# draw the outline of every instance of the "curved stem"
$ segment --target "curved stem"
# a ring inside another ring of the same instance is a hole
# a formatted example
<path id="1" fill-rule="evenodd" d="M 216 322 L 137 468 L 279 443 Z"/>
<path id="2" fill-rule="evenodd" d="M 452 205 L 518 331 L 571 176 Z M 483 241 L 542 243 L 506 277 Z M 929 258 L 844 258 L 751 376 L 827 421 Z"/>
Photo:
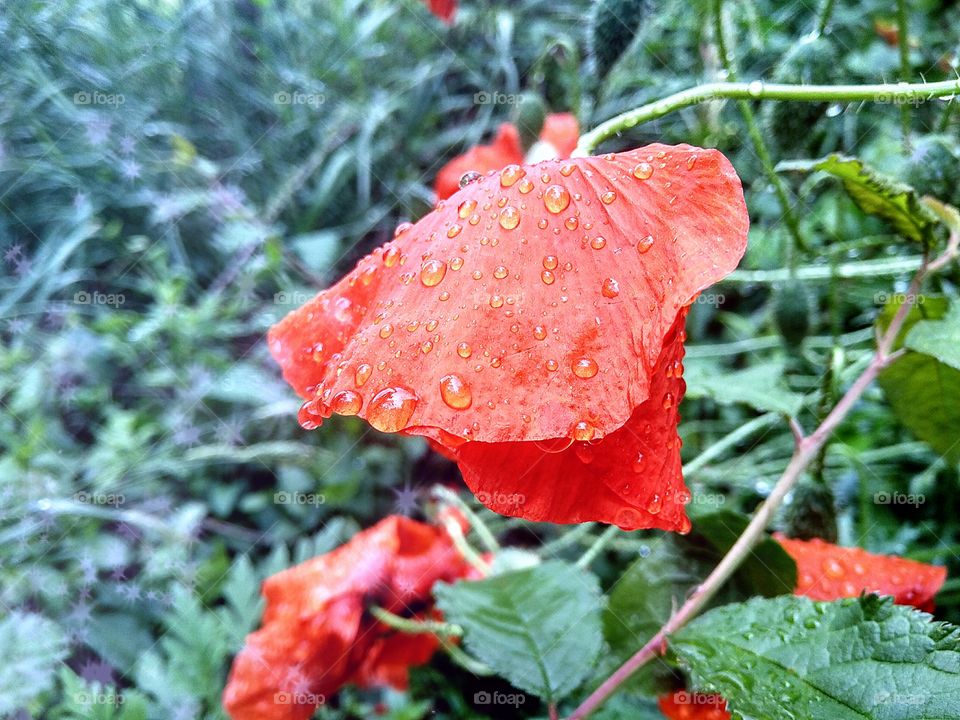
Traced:
<path id="1" fill-rule="evenodd" d="M 408 634 L 433 634 L 451 637 L 462 637 L 463 629 L 457 625 L 440 621 L 426 620 L 417 620 L 405 618 L 378 606 L 372 606 L 368 609 L 372 615 L 384 625 Z"/>
<path id="2" fill-rule="evenodd" d="M 770 412 L 753 419 L 723 437 L 704 450 L 692 460 L 682 467 L 683 476 L 687 478 L 730 448 L 735 446 L 758 430 L 772 425 L 781 417 L 779 413 Z"/>
<path id="3" fill-rule="evenodd" d="M 598 708 L 634 673 L 665 648 L 668 636 L 683 626 L 703 609 L 732 575 L 764 535 L 766 527 L 785 498 L 823 446 L 883 368 L 899 355 L 900 351 L 892 352 L 896 339 L 908 316 L 911 305 L 903 302 L 878 342 L 877 349 L 871 361 L 813 433 L 806 437 L 798 436 L 796 449 L 789 463 L 768 497 L 756 512 L 747 527 L 728 552 L 703 583 L 696 588 L 683 605 L 645 645 L 610 676 L 569 716 L 568 720 L 581 720 Z M 925 262 L 915 275 L 907 292 L 912 295 L 917 295 L 929 265 Z M 949 249 L 945 255 L 952 259 L 957 254 L 955 249 Z"/>
<path id="4" fill-rule="evenodd" d="M 609 543 L 620 530 L 616 525 L 610 525 L 597 537 L 580 558 L 576 561 L 575 566 L 581 569 L 587 568 L 599 554 Z"/>
<path id="5" fill-rule="evenodd" d="M 931 83 L 889 83 L 862 85 L 799 85 L 768 83 L 758 80 L 750 82 L 722 82 L 699 85 L 623 113 L 603 123 L 581 137 L 575 156 L 590 155 L 599 144 L 625 130 L 669 114 L 683 108 L 718 99 L 746 99 L 821 102 L 880 102 L 917 103 L 939 98 L 948 98 L 960 93 L 960 79 Z"/>
<path id="6" fill-rule="evenodd" d="M 500 546 L 492 532 L 483 520 L 459 494 L 442 485 L 436 485 L 431 492 L 437 498 L 449 504 L 456 506 L 467 518 L 472 528 L 489 552 L 499 552 Z"/>

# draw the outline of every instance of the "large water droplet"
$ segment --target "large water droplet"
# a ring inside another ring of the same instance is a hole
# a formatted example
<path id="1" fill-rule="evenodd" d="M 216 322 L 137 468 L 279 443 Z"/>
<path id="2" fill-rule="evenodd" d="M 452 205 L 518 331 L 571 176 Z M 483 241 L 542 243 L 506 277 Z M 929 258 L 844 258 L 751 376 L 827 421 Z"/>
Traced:
<path id="1" fill-rule="evenodd" d="M 541 276 L 542 282 L 548 285 L 553 284 L 556 280 L 554 273 L 548 270 L 541 271 Z"/>
<path id="2" fill-rule="evenodd" d="M 566 188 L 559 185 L 551 185 L 544 191 L 543 196 L 544 205 L 549 212 L 553 214 L 557 214 L 562 212 L 570 205 L 570 195 Z"/>
<path id="3" fill-rule="evenodd" d="M 358 393 L 348 390 L 344 390 L 334 395 L 330 402 L 330 408 L 332 412 L 348 416 L 356 415 L 362 407 L 363 401 L 362 397 Z"/>
<path id="4" fill-rule="evenodd" d="M 503 279 L 507 277 L 508 271 L 505 266 L 497 266 L 494 270 L 493 274 L 495 278 L 499 279 Z"/>
<path id="5" fill-rule="evenodd" d="M 401 254 L 399 250 L 394 246 L 390 246 L 383 252 L 383 262 L 386 267 L 393 267 L 399 259 Z"/>
<path id="6" fill-rule="evenodd" d="M 516 207 L 507 205 L 509 206 L 504 207 L 499 216 L 499 224 L 505 229 L 511 230 L 517 227 L 520 221 L 521 217 L 520 211 Z"/>
<path id="7" fill-rule="evenodd" d="M 443 279 L 447 270 L 447 264 L 441 260 L 433 259 L 422 264 L 420 275 L 420 279 L 422 284 L 427 287 L 432 287 L 438 285 Z"/>
<path id="8" fill-rule="evenodd" d="M 440 388 L 441 396 L 445 404 L 454 409 L 461 410 L 469 408 L 472 402 L 472 393 L 470 388 L 466 381 L 460 376 L 456 374 L 450 374 L 443 376 L 440 380 Z"/>
<path id="9" fill-rule="evenodd" d="M 382 390 L 371 399 L 367 415 L 368 422 L 375 428 L 383 432 L 398 432 L 406 428 L 416 408 L 418 401 L 417 395 L 403 387 L 387 387 Z"/>
<path id="10" fill-rule="evenodd" d="M 617 196 L 616 192 L 612 191 L 608 191 L 601 194 L 600 198 L 603 203 L 607 205 L 611 204 L 616 200 Z"/>
<path id="11" fill-rule="evenodd" d="M 477 202 L 471 198 L 462 202 L 458 207 L 458 217 L 461 219 L 466 219 L 473 213 L 477 206 Z"/>
<path id="12" fill-rule="evenodd" d="M 614 298 L 618 296 L 620 292 L 619 284 L 617 280 L 612 278 L 606 278 L 603 282 L 601 290 L 602 296 L 609 298 Z"/>
<path id="13" fill-rule="evenodd" d="M 653 166 L 647 162 L 640 162 L 634 167 L 633 172 L 634 176 L 639 179 L 645 180 L 651 177 L 654 171 Z"/>
<path id="14" fill-rule="evenodd" d="M 524 169 L 520 166 L 516 164 L 512 164 L 502 168 L 500 175 L 500 184 L 504 187 L 509 187 L 513 185 L 525 175 Z"/>
<path id="15" fill-rule="evenodd" d="M 538 340 L 542 341 L 547 337 L 547 333 L 546 329 L 542 326 L 536 326 L 534 329 L 534 337 Z"/>
<path id="16" fill-rule="evenodd" d="M 593 249 L 598 250 L 603 249 L 606 245 L 606 241 L 604 237 L 598 235 L 591 240 L 590 244 Z"/>
<path id="17" fill-rule="evenodd" d="M 358 388 L 363 386 L 371 376 L 373 369 L 371 365 L 363 362 L 362 364 L 358 365 L 355 372 L 355 383 Z"/>
<path id="18" fill-rule="evenodd" d="M 298 411 L 297 419 L 301 427 L 306 430 L 314 430 L 322 425 L 323 419 L 319 412 L 316 400 L 308 400 L 302 404 Z"/>
<path id="19" fill-rule="evenodd" d="M 460 357 L 465 359 L 470 357 L 472 353 L 472 350 L 469 344 L 465 342 L 461 342 L 457 347 L 457 352 Z"/>
<path id="20" fill-rule="evenodd" d="M 392 324 L 388 323 L 380 328 L 379 332 L 379 336 L 384 339 L 388 338 L 392 334 L 393 330 Z"/>
<path id="21" fill-rule="evenodd" d="M 582 357 L 575 360 L 572 365 L 572 370 L 575 375 L 582 379 L 588 379 L 593 377 L 599 372 L 598 364 L 592 358 Z"/>
<path id="22" fill-rule="evenodd" d="M 470 184 L 477 182 L 483 177 L 480 172 L 472 171 L 466 171 L 460 178 L 458 187 L 463 188 Z"/>
<path id="23" fill-rule="evenodd" d="M 586 442 L 594 439 L 596 432 L 596 428 L 590 423 L 586 421 L 580 421 L 575 424 L 573 431 L 573 436 L 576 441 Z"/>
<path id="24" fill-rule="evenodd" d="M 639 254 L 645 254 L 652 246 L 654 242 L 654 238 L 650 235 L 643 238 L 641 238 L 638 242 L 636 247 Z"/>

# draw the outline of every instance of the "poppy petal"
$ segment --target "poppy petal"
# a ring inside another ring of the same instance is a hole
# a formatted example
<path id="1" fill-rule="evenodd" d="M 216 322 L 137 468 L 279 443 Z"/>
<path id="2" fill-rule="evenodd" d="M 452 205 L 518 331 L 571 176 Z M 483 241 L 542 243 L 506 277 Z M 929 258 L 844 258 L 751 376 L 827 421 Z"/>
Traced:
<path id="1" fill-rule="evenodd" d="M 776 539 L 797 563 L 798 579 L 796 594 L 816 600 L 828 601 L 859 596 L 863 591 L 892 596 L 897 604 L 911 605 L 928 612 L 934 610 L 934 598 L 946 580 L 947 572 L 945 567 L 926 564 L 894 556 L 876 555 L 855 547 L 841 547 L 816 538 L 808 541 L 790 539 L 778 534 Z"/>
<path id="2" fill-rule="evenodd" d="M 460 190 L 460 179 L 468 171 L 478 172 L 482 175 L 494 171 L 498 171 L 508 165 L 523 162 L 524 155 L 518 129 L 512 123 L 502 123 L 491 143 L 475 146 L 463 154 L 456 157 L 443 166 L 438 173 L 435 182 L 435 191 L 438 199 L 443 200 Z"/>
<path id="3" fill-rule="evenodd" d="M 678 405 L 686 386 L 681 378 L 683 349 L 680 339 L 686 314 L 684 309 L 675 322 L 653 374 L 651 397 L 639 406 L 625 425 L 595 443 L 584 441 L 490 443 L 470 442 L 450 451 L 459 464 L 466 484 L 482 503 L 499 514 L 563 523 L 598 521 L 617 525 L 626 530 L 653 528 L 686 532 L 691 528 L 683 507 L 690 497 L 682 478 L 677 429 Z M 667 407 L 661 398 L 672 398 Z"/>
<path id="4" fill-rule="evenodd" d="M 569 158 L 577 146 L 580 133 L 579 124 L 575 116 L 571 113 L 551 113 L 546 116 L 540 135 L 540 140 L 548 143 L 556 149 L 559 158 Z"/>
<path id="5" fill-rule="evenodd" d="M 731 714 L 726 708 L 726 701 L 719 695 L 714 694 L 692 693 L 681 691 L 662 695 L 658 699 L 658 707 L 668 720 L 730 720 Z"/>
<path id="6" fill-rule="evenodd" d="M 452 24 L 454 20 L 457 8 L 457 0 L 428 0 L 428 5 L 430 12 L 447 24 Z"/>

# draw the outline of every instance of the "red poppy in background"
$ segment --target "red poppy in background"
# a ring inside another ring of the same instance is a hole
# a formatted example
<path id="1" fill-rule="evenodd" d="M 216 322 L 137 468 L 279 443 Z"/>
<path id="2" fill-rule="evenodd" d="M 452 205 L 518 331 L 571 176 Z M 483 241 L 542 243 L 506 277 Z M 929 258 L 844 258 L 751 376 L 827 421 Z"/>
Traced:
<path id="1" fill-rule="evenodd" d="M 458 4 L 456 0 L 426 0 L 430 12 L 447 24 L 452 25 L 454 21 Z"/>
<path id="2" fill-rule="evenodd" d="M 286 379 L 306 400 L 298 418 L 309 429 L 333 413 L 361 416 L 380 431 L 426 436 L 454 456 L 469 487 L 492 511 L 533 520 L 566 523 L 602 521 L 628 529 L 651 527 L 684 531 L 690 529 L 683 505 L 690 499 L 682 481 L 677 409 L 684 391 L 682 362 L 685 312 L 701 290 L 733 270 L 745 250 L 748 221 L 740 181 L 722 153 L 688 146 L 655 145 L 622 153 L 507 168 L 467 185 L 416 224 L 400 226 L 393 241 L 360 261 L 350 274 L 272 327 L 268 344 Z"/>
<path id="3" fill-rule="evenodd" d="M 244 647 L 235 658 L 223 698 L 224 707 L 232 720 L 304 720 L 344 685 L 407 687 L 408 667 L 428 662 L 439 643 L 432 634 L 398 634 L 366 613 L 370 604 L 407 617 L 420 617 L 431 614 L 431 588 L 437 580 L 452 581 L 472 573 L 442 529 L 393 515 L 353 537 L 345 546 L 267 578 L 261 590 L 267 602 L 261 628 L 248 636 Z"/>
<path id="4" fill-rule="evenodd" d="M 934 608 L 934 598 L 946 580 L 946 568 L 917 562 L 894 556 L 876 555 L 855 547 L 842 547 L 817 539 L 807 541 L 790 539 L 778 534 L 776 539 L 797 563 L 798 583 L 795 593 L 816 600 L 830 601 L 850 597 L 857 597 L 863 592 L 892 596 L 897 604 L 914 606 L 923 611 L 932 612 Z"/>
<path id="5" fill-rule="evenodd" d="M 435 180 L 435 193 L 440 200 L 450 197 L 460 189 L 459 180 L 468 170 L 483 174 L 499 170 L 511 164 L 520 164 L 524 162 L 524 152 L 517 127 L 511 123 L 502 123 L 491 143 L 474 146 L 465 153 L 454 158 L 441 168 Z M 570 113 L 553 113 L 546 116 L 540 135 L 540 143 L 546 143 L 549 147 L 539 152 L 545 152 L 549 159 L 565 159 L 570 157 L 579 140 L 579 126 L 575 116 Z"/>

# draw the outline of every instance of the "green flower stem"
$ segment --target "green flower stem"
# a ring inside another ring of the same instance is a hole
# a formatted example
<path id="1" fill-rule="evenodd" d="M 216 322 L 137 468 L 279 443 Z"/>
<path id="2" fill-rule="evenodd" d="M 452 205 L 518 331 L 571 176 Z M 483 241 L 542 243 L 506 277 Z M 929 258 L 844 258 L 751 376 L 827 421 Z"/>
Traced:
<path id="1" fill-rule="evenodd" d="M 764 429 L 772 425 L 780 419 L 780 413 L 770 412 L 753 419 L 717 441 L 703 451 L 695 458 L 683 466 L 682 470 L 685 477 L 693 475 L 704 466 L 760 429 Z"/>
<path id="2" fill-rule="evenodd" d="M 817 29 L 817 35 L 823 35 L 827 27 L 832 16 L 833 10 L 835 6 L 835 0 L 825 0 L 819 14 Z"/>
<path id="3" fill-rule="evenodd" d="M 616 525 L 610 525 L 598 536 L 578 560 L 576 561 L 575 566 L 581 569 L 586 569 L 615 536 L 620 530 Z"/>
<path id="4" fill-rule="evenodd" d="M 442 485 L 436 485 L 431 492 L 438 499 L 456 507 L 465 515 L 485 547 L 491 552 L 498 552 L 500 546 L 493 533 L 482 519 L 459 494 Z"/>
<path id="5" fill-rule="evenodd" d="M 552 555 L 571 544 L 578 542 L 584 537 L 588 535 L 597 524 L 593 522 L 588 522 L 573 526 L 572 528 L 540 547 L 540 553 L 544 555 Z"/>
<path id="6" fill-rule="evenodd" d="M 491 569 L 489 565 L 469 543 L 465 537 L 459 522 L 452 518 L 446 518 L 444 521 L 444 526 L 451 538 L 454 545 L 463 557 L 480 573 L 484 576 L 488 575 Z"/>
<path id="7" fill-rule="evenodd" d="M 897 0 L 898 45 L 900 64 L 900 81 L 904 83 L 910 82 L 911 66 L 909 56 L 908 17 L 906 0 Z M 908 154 L 910 147 L 911 121 L 910 110 L 908 104 L 900 104 L 900 110 L 904 152 Z"/>
<path id="8" fill-rule="evenodd" d="M 902 350 L 894 351 L 894 344 L 909 314 L 910 306 L 905 302 L 898 309 L 886 330 L 878 339 L 876 350 L 866 367 L 811 435 L 803 436 L 796 424 L 791 422 L 797 439 L 794 454 L 770 494 L 754 515 L 746 529 L 711 573 L 693 592 L 684 603 L 646 644 L 614 672 L 569 715 L 568 720 L 582 720 L 596 710 L 625 682 L 638 670 L 663 651 L 670 636 L 699 614 L 728 580 L 763 537 L 767 526 L 786 497 L 833 433 L 844 420 L 883 368 L 900 355 Z M 956 259 L 960 232 L 954 232 L 945 253 L 932 262 L 925 262 L 915 274 L 906 293 L 916 295 L 928 270 L 940 267 Z"/>
<path id="9" fill-rule="evenodd" d="M 772 186 L 779 202 L 784 222 L 787 227 L 791 242 L 787 246 L 786 266 L 792 270 L 797 262 L 797 249 L 806 247 L 784 183 L 776 172 L 770 153 L 751 106 L 747 100 L 740 99 L 738 106 L 748 130 L 747 131 L 768 181 Z M 737 69 L 727 49 L 723 19 L 723 0 L 714 0 L 714 30 L 720 61 L 730 81 L 737 82 Z"/>
<path id="10" fill-rule="evenodd" d="M 794 277 L 806 281 L 828 281 L 834 278 L 845 279 L 860 277 L 873 277 L 897 275 L 907 271 L 914 271 L 922 264 L 922 255 L 904 257 L 882 258 L 832 266 L 824 264 L 797 267 Z M 775 270 L 735 270 L 718 284 L 769 283 L 781 282 L 789 278 L 789 269 L 777 269 Z"/>
<path id="11" fill-rule="evenodd" d="M 823 102 L 905 102 L 922 102 L 938 98 L 950 98 L 960 92 L 960 79 L 932 83 L 845 85 L 800 85 L 769 83 L 759 80 L 748 82 L 722 82 L 699 85 L 623 113 L 614 117 L 581 136 L 575 156 L 590 155 L 600 143 L 636 126 L 665 116 L 678 110 L 712 100 L 729 99 Z"/>
<path id="12" fill-rule="evenodd" d="M 463 629 L 457 625 L 440 621 L 426 620 L 416 620 L 403 617 L 377 606 L 371 606 L 369 609 L 372 615 L 384 624 L 392 628 L 408 634 L 434 634 L 449 637 L 462 637 Z"/>

